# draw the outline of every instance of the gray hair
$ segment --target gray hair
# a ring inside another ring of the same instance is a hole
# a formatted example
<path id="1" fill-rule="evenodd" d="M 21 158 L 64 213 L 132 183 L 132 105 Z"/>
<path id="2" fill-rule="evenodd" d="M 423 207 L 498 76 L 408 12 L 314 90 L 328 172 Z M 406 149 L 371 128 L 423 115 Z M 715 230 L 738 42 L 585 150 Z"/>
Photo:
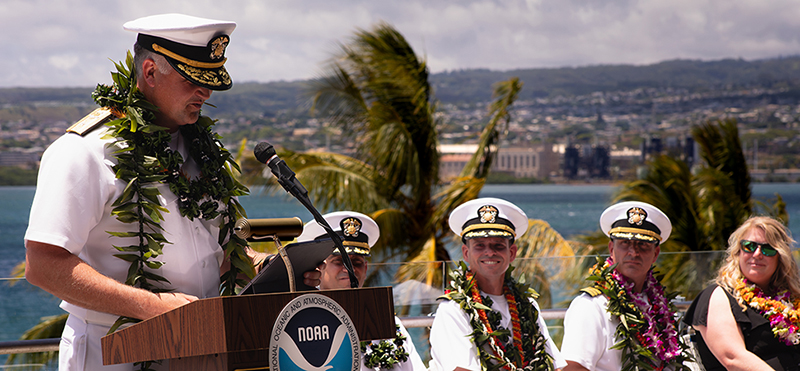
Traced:
<path id="1" fill-rule="evenodd" d="M 146 49 L 138 43 L 134 43 L 134 63 L 137 81 L 142 78 L 142 73 L 141 68 L 142 64 L 145 60 L 150 59 L 154 61 L 159 72 L 163 75 L 168 75 L 174 70 L 165 57 L 161 55 Z"/>

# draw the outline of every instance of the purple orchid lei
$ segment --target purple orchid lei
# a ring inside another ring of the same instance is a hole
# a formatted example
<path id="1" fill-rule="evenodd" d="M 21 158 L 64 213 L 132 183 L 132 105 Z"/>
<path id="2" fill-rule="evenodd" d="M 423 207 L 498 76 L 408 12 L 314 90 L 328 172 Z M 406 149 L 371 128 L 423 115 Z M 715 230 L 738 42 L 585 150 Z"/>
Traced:
<path id="1" fill-rule="evenodd" d="M 640 331 L 637 337 L 643 345 L 651 349 L 660 361 L 668 363 L 681 354 L 681 348 L 678 341 L 678 333 L 675 325 L 674 314 L 669 307 L 669 302 L 665 295 L 663 287 L 654 276 L 651 270 L 648 274 L 642 294 L 633 292 L 634 284 L 613 269 L 612 277 L 622 286 L 633 303 L 640 309 L 646 327 L 645 331 Z M 613 266 L 613 260 L 609 258 L 609 264 Z"/>

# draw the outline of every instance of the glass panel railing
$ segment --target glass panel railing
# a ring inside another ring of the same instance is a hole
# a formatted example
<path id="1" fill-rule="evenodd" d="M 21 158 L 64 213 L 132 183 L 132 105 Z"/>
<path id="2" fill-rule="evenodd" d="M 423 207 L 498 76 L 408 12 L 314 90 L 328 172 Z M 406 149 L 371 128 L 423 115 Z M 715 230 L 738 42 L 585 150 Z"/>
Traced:
<path id="1" fill-rule="evenodd" d="M 444 281 L 442 277 L 447 277 L 447 271 L 455 266 L 455 262 L 421 262 L 417 263 L 374 263 L 369 265 L 370 274 L 365 286 L 392 286 L 396 313 L 400 318 L 426 316 L 432 316 L 438 304 L 437 299 L 444 291 Z M 523 278 L 540 293 L 539 303 L 542 309 L 566 308 L 579 289 L 590 284 L 584 279 L 589 267 L 597 260 L 594 256 L 572 256 L 523 259 L 514 260 L 514 277 Z M 65 313 L 58 307 L 59 300 L 24 280 L 0 279 L 0 325 L 4 330 L 0 332 L 0 341 L 16 341 L 24 332 L 40 322 L 42 318 Z M 715 275 L 719 265 L 726 254 L 722 251 L 687 253 L 661 253 L 656 264 L 659 272 L 665 276 L 664 280 L 669 291 L 675 291 L 686 300 L 691 300 Z M 426 364 L 429 357 L 428 327 L 408 327 L 414 343 Z M 559 346 L 561 337 L 561 319 L 547 320 L 550 333 Z M 7 356 L 0 356 L 0 363 L 4 363 Z"/>

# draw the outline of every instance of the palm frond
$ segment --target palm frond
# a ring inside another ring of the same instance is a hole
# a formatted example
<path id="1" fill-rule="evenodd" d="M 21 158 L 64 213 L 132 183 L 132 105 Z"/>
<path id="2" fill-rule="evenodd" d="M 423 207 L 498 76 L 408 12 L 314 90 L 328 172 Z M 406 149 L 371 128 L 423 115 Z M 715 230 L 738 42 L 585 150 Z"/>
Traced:
<path id="1" fill-rule="evenodd" d="M 368 213 L 370 211 L 387 207 L 387 199 L 391 200 L 395 196 L 400 197 L 373 167 L 363 162 L 348 156 L 339 154 L 326 152 L 302 153 L 281 149 L 278 154 L 296 173 L 297 178 L 306 185 L 309 192 L 309 197 L 324 210 L 332 210 L 345 209 Z M 280 192 L 281 188 L 276 182 L 266 184 L 266 190 L 273 192 Z"/>
<path id="2" fill-rule="evenodd" d="M 11 278 L 15 278 L 18 280 L 13 280 L 9 281 L 9 286 L 13 286 L 14 285 L 18 282 L 25 279 L 25 275 L 26 263 L 24 260 L 13 267 L 11 273 Z"/>
<path id="3" fill-rule="evenodd" d="M 65 326 L 68 314 L 62 314 L 62 315 L 43 317 L 39 323 L 25 332 L 20 338 L 20 340 L 36 340 L 43 339 L 60 338 Z M 53 351 L 49 352 L 10 354 L 6 362 L 7 365 L 16 364 L 25 364 L 30 365 L 49 364 L 57 360 L 58 356 L 58 351 Z M 40 369 L 37 367 L 32 367 L 29 369 Z"/>
<path id="4" fill-rule="evenodd" d="M 515 77 L 508 80 L 495 84 L 494 99 L 489 111 L 490 119 L 486 127 L 483 129 L 478 142 L 478 148 L 462 170 L 460 177 L 472 176 L 485 178 L 487 177 L 495 156 L 495 148 L 499 139 L 499 126 L 503 124 L 507 127 L 510 121 L 510 115 L 509 110 L 522 87 L 522 83 Z"/>
<path id="5" fill-rule="evenodd" d="M 369 214 L 378 225 L 380 230 L 380 237 L 376 243 L 372 248 L 373 261 L 384 261 L 397 260 L 398 257 L 405 258 L 408 253 L 406 244 L 408 243 L 407 235 L 409 230 L 420 230 L 424 227 L 419 225 L 417 221 L 409 218 L 407 213 L 398 209 L 389 208 L 376 211 Z"/>
<path id="6" fill-rule="evenodd" d="M 518 248 L 515 264 L 515 273 L 519 272 L 524 274 L 527 280 L 541 296 L 539 302 L 544 306 L 551 306 L 551 283 L 560 280 L 568 280 L 585 273 L 582 269 L 576 274 L 571 268 L 577 266 L 582 266 L 584 258 L 581 254 L 589 249 L 580 242 L 566 240 L 544 220 L 536 219 L 528 219 L 529 226 L 528 231 L 517 239 L 516 244 Z"/>
<path id="7" fill-rule="evenodd" d="M 442 262 L 437 260 L 437 242 L 435 238 L 430 238 L 425 243 L 419 253 L 399 268 L 395 276 L 396 282 L 404 282 L 410 280 L 422 282 L 429 286 L 438 287 L 442 287 L 443 283 L 442 271 L 441 266 Z"/>

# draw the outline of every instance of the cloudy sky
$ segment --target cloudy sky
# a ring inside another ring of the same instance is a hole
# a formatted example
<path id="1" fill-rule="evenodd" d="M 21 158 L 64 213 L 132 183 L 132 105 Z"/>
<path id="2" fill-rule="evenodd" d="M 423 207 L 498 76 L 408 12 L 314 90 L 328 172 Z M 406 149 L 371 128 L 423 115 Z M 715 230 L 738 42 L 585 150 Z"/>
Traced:
<path id="1" fill-rule="evenodd" d="M 607 64 L 648 64 L 676 58 L 710 60 L 729 58 L 757 59 L 800 54 L 800 0 L 616 0 L 468 0 L 460 1 L 414 0 L 391 1 L 373 0 L 124 0 L 0 0 L 0 45 L 4 55 L 0 59 L 0 87 L 93 86 L 99 82 L 108 83 L 113 60 L 118 62 L 132 46 L 136 36 L 120 27 L 124 22 L 146 15 L 176 12 L 210 18 L 236 21 L 238 26 L 231 36 L 227 67 L 235 81 L 268 81 L 308 79 L 317 75 L 323 62 L 335 51 L 337 42 L 345 41 L 359 28 L 368 28 L 382 20 L 396 27 L 428 62 L 432 72 L 474 68 L 498 70 Z"/>

